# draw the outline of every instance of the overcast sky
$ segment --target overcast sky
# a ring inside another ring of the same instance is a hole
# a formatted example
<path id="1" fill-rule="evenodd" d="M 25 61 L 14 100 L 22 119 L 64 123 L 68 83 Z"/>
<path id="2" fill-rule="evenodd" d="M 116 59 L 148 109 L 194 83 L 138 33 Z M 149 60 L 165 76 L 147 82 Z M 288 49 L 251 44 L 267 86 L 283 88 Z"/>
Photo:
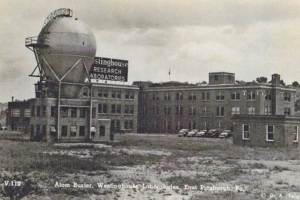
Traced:
<path id="1" fill-rule="evenodd" d="M 289 84 L 296 80 L 300 82 L 299 76 L 300 72 L 300 1 L 294 0 L 285 1 L 279 0 L 184 0 L 50 0 L 0 0 L 0 102 L 10 101 L 11 96 L 21 100 L 35 97 L 33 84 L 39 79 L 28 76 L 36 65 L 34 54 L 25 47 L 25 38 L 38 35 L 47 16 L 53 11 L 60 8 L 69 8 L 73 10 L 73 16 L 89 25 L 95 34 L 97 42 L 97 56 L 129 60 L 129 82 L 150 80 L 154 82 L 169 81 L 168 72 L 171 68 L 171 80 L 194 82 L 207 81 L 209 72 L 223 71 L 235 73 L 238 80 L 250 81 L 260 76 L 265 76 L 270 80 L 271 73 L 279 73 L 284 81 Z"/>

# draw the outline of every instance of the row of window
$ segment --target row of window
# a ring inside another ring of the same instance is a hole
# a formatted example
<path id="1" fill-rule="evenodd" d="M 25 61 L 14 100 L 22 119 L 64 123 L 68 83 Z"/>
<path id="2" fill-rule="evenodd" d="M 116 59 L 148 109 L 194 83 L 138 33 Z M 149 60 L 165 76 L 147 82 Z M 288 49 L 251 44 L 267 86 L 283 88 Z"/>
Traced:
<path id="1" fill-rule="evenodd" d="M 115 114 L 121 114 L 122 109 L 122 105 L 120 104 L 112 104 L 111 107 L 110 113 Z M 106 104 L 98 104 L 98 113 L 105 114 L 103 113 L 108 113 L 108 105 Z M 124 105 L 124 113 L 127 114 L 134 114 L 134 105 Z"/>
<path id="2" fill-rule="evenodd" d="M 231 91 L 231 100 L 240 100 L 241 98 L 241 92 L 237 91 L 233 91 L 232 93 Z M 256 91 L 247 91 L 246 98 L 247 96 L 247 100 L 255 100 L 256 98 Z M 223 91 L 218 91 L 220 92 L 216 92 L 215 100 L 225 100 L 225 92 Z M 204 100 L 211 100 L 211 96 L 209 91 L 205 92 L 201 92 L 201 99 Z M 197 97 L 196 92 L 189 92 L 188 95 L 188 100 L 197 100 Z M 184 99 L 184 95 L 183 92 L 178 92 L 176 93 L 175 94 L 175 100 L 182 100 Z M 152 99 L 153 101 L 157 101 L 160 100 L 160 93 L 152 93 Z M 286 102 L 290 102 L 291 100 L 291 94 L 289 93 L 284 93 L 284 101 Z M 163 100 L 171 100 L 171 94 L 167 92 L 168 93 L 163 93 Z M 265 99 L 267 100 L 271 100 L 272 96 L 270 91 L 266 91 L 265 95 Z M 146 99 L 146 95 L 144 93 L 143 95 L 143 99 Z"/>
<path id="3" fill-rule="evenodd" d="M 218 116 L 224 116 L 225 114 L 225 107 L 219 106 L 220 107 L 216 107 L 216 111 L 215 115 Z M 184 114 L 183 110 L 184 112 L 183 106 L 175 106 L 175 115 L 182 115 Z M 188 108 L 188 114 L 191 116 L 193 116 L 197 114 L 197 108 L 192 106 Z M 171 112 L 172 108 L 171 106 L 168 106 L 164 107 L 164 115 L 169 116 L 170 116 L 172 111 Z M 158 115 L 160 114 L 160 110 L 158 106 L 153 106 L 152 109 L 152 114 L 154 115 Z M 255 115 L 255 107 L 248 107 L 247 110 L 247 114 L 250 115 Z M 240 107 L 232 107 L 231 114 L 240 114 Z M 270 115 L 272 114 L 271 109 L 271 107 L 268 107 L 268 106 L 264 108 L 264 115 Z M 291 113 L 291 109 L 289 108 L 284 108 L 284 115 L 290 115 Z M 206 116 L 208 114 L 207 109 L 205 106 L 202 112 L 202 115 Z"/>
<path id="4" fill-rule="evenodd" d="M 79 134 L 79 136 L 85 136 L 86 132 L 86 130 L 85 126 L 81 126 L 71 125 L 69 131 L 68 131 L 68 126 L 66 125 L 62 125 L 61 128 L 61 135 L 62 137 L 66 137 L 70 131 L 70 136 L 72 137 L 76 137 L 77 135 L 78 132 Z M 35 132 L 37 135 L 41 133 L 44 134 L 42 135 L 46 134 L 46 125 L 31 125 L 31 132 L 32 136 Z M 56 133 L 57 131 L 55 126 L 51 124 L 50 129 L 50 133 Z M 95 133 L 96 130 L 94 126 L 92 126 L 91 131 L 92 136 L 96 134 Z M 102 127 L 101 125 L 100 128 L 100 136 L 105 136 L 105 131 L 101 131 Z"/>
<path id="5" fill-rule="evenodd" d="M 99 89 L 98 89 L 96 93 L 97 95 L 97 97 L 102 98 L 109 98 L 109 94 L 107 90 Z M 122 92 L 120 91 L 111 91 L 110 96 L 111 98 L 116 99 L 121 99 L 122 97 Z M 134 99 L 134 92 L 132 91 L 126 91 L 124 95 L 124 99 Z M 83 92 L 83 96 L 86 97 L 90 96 L 89 95 L 89 89 L 87 88 L 85 88 Z M 93 98 L 94 97 L 94 93 L 92 93 Z"/>
<path id="6" fill-rule="evenodd" d="M 266 141 L 274 141 L 275 127 L 274 125 L 266 125 Z M 242 139 L 245 140 L 250 140 L 251 133 L 250 130 L 250 125 L 248 124 L 243 124 L 242 127 Z M 294 137 L 293 141 L 296 142 L 298 142 L 298 126 L 294 126 Z"/>
<path id="7" fill-rule="evenodd" d="M 75 118 L 79 116 L 81 118 L 85 118 L 86 116 L 87 108 L 79 108 L 73 107 L 69 108 L 67 107 L 62 107 L 61 110 L 61 116 L 62 118 L 66 118 L 70 116 L 73 118 Z M 36 107 L 37 109 L 35 113 L 35 107 L 33 106 L 31 110 L 31 116 L 34 117 L 34 116 L 39 117 L 47 117 L 46 106 L 42 106 L 42 112 L 40 111 L 41 107 L 39 106 Z M 122 107 L 121 104 L 113 104 L 112 103 L 110 112 L 112 113 L 121 114 Z M 108 113 L 108 105 L 106 104 L 98 104 L 98 113 Z M 132 105 L 125 105 L 124 108 L 124 113 L 127 114 L 134 114 L 134 106 Z M 51 110 L 51 117 L 56 117 L 57 115 L 57 107 L 52 105 Z M 93 107 L 92 114 L 93 118 L 95 118 L 96 111 Z"/>
<path id="8" fill-rule="evenodd" d="M 111 125 L 110 129 L 111 133 L 118 133 L 120 132 L 121 128 L 120 120 L 111 120 Z M 133 120 L 125 120 L 124 123 L 124 129 L 129 129 L 133 130 L 134 126 L 134 124 Z"/>

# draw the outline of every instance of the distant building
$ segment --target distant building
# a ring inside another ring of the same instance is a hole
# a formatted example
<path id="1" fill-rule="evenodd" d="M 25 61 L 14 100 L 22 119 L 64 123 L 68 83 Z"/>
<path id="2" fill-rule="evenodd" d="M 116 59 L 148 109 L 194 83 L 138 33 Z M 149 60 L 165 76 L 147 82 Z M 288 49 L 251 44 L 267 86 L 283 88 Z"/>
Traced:
<path id="1" fill-rule="evenodd" d="M 220 72 L 209 74 L 209 83 L 205 85 L 177 84 L 170 84 L 150 85 L 147 83 L 144 87 L 139 83 L 140 88 L 138 130 L 139 132 L 170 133 L 175 133 L 182 128 L 197 129 L 216 129 L 220 131 L 227 129 L 233 129 L 233 125 L 231 117 L 235 115 L 284 115 L 293 116 L 295 111 L 294 103 L 296 90 L 292 87 L 280 85 L 280 75 L 273 74 L 271 83 L 265 83 L 261 84 L 253 82 L 249 83 L 243 83 L 239 84 L 235 82 L 235 73 Z"/>

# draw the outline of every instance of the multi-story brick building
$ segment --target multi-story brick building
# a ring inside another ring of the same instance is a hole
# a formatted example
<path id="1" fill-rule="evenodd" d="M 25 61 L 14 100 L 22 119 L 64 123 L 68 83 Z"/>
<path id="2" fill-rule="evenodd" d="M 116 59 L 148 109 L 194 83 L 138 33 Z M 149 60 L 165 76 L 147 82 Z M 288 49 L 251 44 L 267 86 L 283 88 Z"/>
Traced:
<path id="1" fill-rule="evenodd" d="M 41 96 L 41 87 L 36 87 L 36 97 L 25 102 L 9 102 L 9 110 L 7 123 L 11 129 L 22 123 L 22 127 L 26 125 L 24 130 L 30 130 L 31 138 L 34 139 L 49 141 L 80 140 L 86 140 L 90 139 L 95 140 L 108 140 L 108 133 L 113 133 L 120 132 L 121 129 L 128 129 L 133 132 L 137 132 L 138 97 L 138 88 L 134 86 L 116 85 L 92 83 L 92 93 L 90 93 L 90 87 L 87 85 L 81 89 L 77 99 L 71 99 L 61 98 L 60 100 L 54 95 L 50 98 Z M 58 100 L 59 102 L 60 112 L 58 114 Z M 26 120 L 26 124 L 23 123 Z"/>
<path id="2" fill-rule="evenodd" d="M 231 118 L 233 114 L 240 115 L 294 115 L 294 110 L 295 88 L 284 86 L 280 84 L 280 76 L 277 74 L 273 74 L 271 83 L 236 83 L 234 73 L 219 72 L 219 73 L 209 73 L 209 83 L 204 85 L 180 84 L 176 82 L 165 84 L 150 84 L 146 82 L 145 87 L 142 82 L 134 82 L 140 87 L 139 104 L 139 125 L 138 132 L 154 132 L 158 133 L 162 132 L 175 133 L 182 128 L 197 129 L 219 129 L 220 131 L 224 129 L 232 129 L 232 122 Z"/>

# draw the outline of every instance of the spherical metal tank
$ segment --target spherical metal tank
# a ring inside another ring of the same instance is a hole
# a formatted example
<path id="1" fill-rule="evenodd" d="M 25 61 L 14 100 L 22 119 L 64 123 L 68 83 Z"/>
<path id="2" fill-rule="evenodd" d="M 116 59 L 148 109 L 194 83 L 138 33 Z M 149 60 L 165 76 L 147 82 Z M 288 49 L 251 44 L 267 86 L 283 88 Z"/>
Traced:
<path id="1" fill-rule="evenodd" d="M 43 43 L 45 47 L 39 49 L 39 59 L 47 79 L 57 80 L 56 75 L 60 80 L 63 78 L 62 82 L 83 83 L 87 76 L 85 69 L 86 66 L 88 73 L 93 62 L 96 52 L 96 42 L 94 34 L 86 24 L 78 20 L 71 17 L 59 17 L 50 22 L 44 27 L 39 35 L 39 38 L 43 38 Z M 64 85 L 63 92 L 66 97 L 73 98 L 79 93 L 78 88 Z M 55 76 L 49 67 L 50 66 L 53 70 L 56 76 Z M 71 69 L 77 62 L 77 64 L 71 71 Z"/>

